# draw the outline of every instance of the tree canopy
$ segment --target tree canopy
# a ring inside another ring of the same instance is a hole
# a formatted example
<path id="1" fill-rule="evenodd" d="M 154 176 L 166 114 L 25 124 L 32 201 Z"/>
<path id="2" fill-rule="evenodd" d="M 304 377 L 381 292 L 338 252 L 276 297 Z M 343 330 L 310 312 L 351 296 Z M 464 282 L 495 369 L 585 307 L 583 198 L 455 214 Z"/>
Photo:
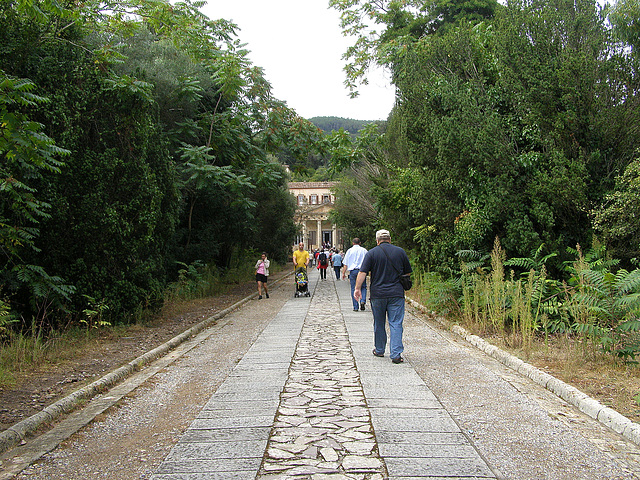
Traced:
<path id="1" fill-rule="evenodd" d="M 87 298 L 108 305 L 108 314 L 116 321 L 130 321 L 138 310 L 161 303 L 167 283 L 176 277 L 179 264 L 202 262 L 224 269 L 243 251 L 267 250 L 272 258 L 286 260 L 296 230 L 292 220 L 295 204 L 287 190 L 285 171 L 272 155 L 285 149 L 295 159 L 323 153 L 324 136 L 321 131 L 274 96 L 261 68 L 253 65 L 231 21 L 208 18 L 199 11 L 203 1 L 170 2 L 163 0 L 67 3 L 53 1 L 11 0 L 0 5 L 0 96 L 1 136 L 0 253 L 2 260 L 0 299 L 10 305 L 14 316 L 27 325 L 34 319 L 53 326 L 67 316 L 76 317 L 87 307 Z"/>
<path id="2" fill-rule="evenodd" d="M 333 168 L 366 170 L 382 162 L 388 167 L 384 188 L 372 189 L 369 182 L 357 182 L 371 197 L 377 223 L 385 225 L 431 269 L 447 270 L 453 267 L 457 250 L 491 251 L 496 235 L 509 255 L 523 257 L 543 244 L 552 252 L 564 252 L 567 246 L 590 244 L 596 232 L 591 212 L 604 202 L 613 202 L 610 193 L 620 188 L 632 195 L 629 180 L 616 186 L 616 179 L 635 158 L 638 147 L 638 66 L 634 51 L 629 49 L 624 35 L 629 36 L 630 23 L 613 30 L 606 21 L 606 12 L 591 0 L 565 1 L 511 0 L 504 6 L 495 2 L 431 1 L 332 1 L 331 5 L 341 12 L 343 32 L 357 35 L 355 43 L 345 54 L 347 84 L 355 89 L 373 62 L 390 70 L 398 100 L 379 139 L 384 145 L 373 158 L 363 154 L 357 140 L 349 149 L 342 144 L 333 159 Z M 598 230 L 621 238 L 610 216 L 600 216 Z M 620 18 L 630 10 L 619 3 L 614 10 Z M 609 212 L 622 206 L 617 196 Z M 559 254 L 558 264 L 567 258 Z"/>

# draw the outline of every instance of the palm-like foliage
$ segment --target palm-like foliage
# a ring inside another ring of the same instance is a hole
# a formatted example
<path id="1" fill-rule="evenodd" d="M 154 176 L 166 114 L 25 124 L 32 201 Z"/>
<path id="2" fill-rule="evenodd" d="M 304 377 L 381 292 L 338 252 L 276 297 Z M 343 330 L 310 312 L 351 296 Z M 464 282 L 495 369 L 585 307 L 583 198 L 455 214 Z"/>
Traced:
<path id="1" fill-rule="evenodd" d="M 485 253 L 474 250 L 461 250 L 456 252 L 456 256 L 460 259 L 461 265 L 461 273 L 465 274 L 473 272 L 482 273 L 486 273 L 490 271 L 490 264 L 491 256 L 489 253 Z"/>
<path id="2" fill-rule="evenodd" d="M 571 255 L 575 256 L 578 260 L 592 270 L 598 271 L 614 269 L 620 262 L 620 259 L 613 259 L 608 257 L 606 247 L 605 245 L 595 245 L 586 252 L 583 253 L 579 244 L 575 249 L 570 247 L 566 251 Z M 564 270 L 572 275 L 576 275 L 579 268 L 574 261 L 564 263 Z"/>
<path id="3" fill-rule="evenodd" d="M 505 261 L 503 265 L 518 267 L 524 270 L 523 276 L 527 276 L 529 271 L 533 270 L 540 273 L 542 269 L 546 265 L 549 260 L 559 255 L 555 252 L 546 255 L 542 255 L 545 245 L 543 242 L 534 252 L 532 252 L 530 257 L 515 258 L 511 258 Z"/>
<path id="4" fill-rule="evenodd" d="M 569 310 L 576 322 L 574 326 L 575 330 L 599 341 L 605 349 L 625 358 L 634 358 L 640 350 L 635 333 L 640 331 L 640 270 L 629 271 L 621 269 L 614 273 L 607 270 L 597 270 L 587 269 L 579 272 L 579 282 L 577 292 L 570 297 Z"/>

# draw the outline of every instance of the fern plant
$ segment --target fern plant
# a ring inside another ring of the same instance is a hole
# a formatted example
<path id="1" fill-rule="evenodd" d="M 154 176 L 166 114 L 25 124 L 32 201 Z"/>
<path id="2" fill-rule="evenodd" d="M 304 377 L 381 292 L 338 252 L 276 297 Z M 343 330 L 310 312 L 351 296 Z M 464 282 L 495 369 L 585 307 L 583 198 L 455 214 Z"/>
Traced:
<path id="1" fill-rule="evenodd" d="M 612 271 L 620 263 L 620 259 L 613 259 L 608 257 L 605 246 L 596 244 L 586 252 L 583 252 L 579 244 L 575 249 L 570 247 L 566 249 L 568 253 L 574 256 L 578 261 L 565 262 L 564 267 L 565 271 L 572 275 L 576 274 L 580 264 L 592 270 L 600 271 L 605 270 Z"/>
<path id="2" fill-rule="evenodd" d="M 628 361 L 632 361 L 640 351 L 638 336 L 640 329 L 640 269 L 629 271 L 621 269 L 614 273 L 605 269 L 599 270 L 584 269 L 578 272 L 579 278 L 575 280 L 580 286 L 571 297 L 570 310 L 576 321 L 574 328 L 578 332 L 600 342 L 604 350 L 612 353 Z"/>
<path id="3" fill-rule="evenodd" d="M 10 331 L 9 327 L 12 323 L 16 323 L 18 321 L 12 317 L 10 309 L 10 305 L 8 301 L 0 299 L 0 344 L 4 343 L 5 340 L 9 337 Z"/>
<path id="4" fill-rule="evenodd" d="M 491 254 L 481 252 L 474 250 L 461 250 L 456 252 L 456 256 L 460 259 L 460 271 L 462 275 L 474 272 L 479 273 L 488 273 L 491 268 Z"/>
<path id="5" fill-rule="evenodd" d="M 426 272 L 419 267 L 414 270 L 413 276 L 415 279 L 416 293 L 421 303 L 431 310 L 445 316 L 452 314 L 458 316 L 460 315 L 460 307 L 458 301 L 460 294 L 460 278 L 444 280 L 440 274 L 436 272 Z"/>
<path id="6" fill-rule="evenodd" d="M 530 271 L 541 272 L 543 268 L 545 268 L 548 261 L 558 255 L 556 252 L 551 253 L 543 256 L 543 252 L 545 245 L 543 242 L 536 250 L 535 252 L 532 252 L 530 257 L 515 258 L 511 258 L 505 261 L 503 265 L 517 267 L 523 270 L 522 277 L 528 277 Z"/>
<path id="7" fill-rule="evenodd" d="M 58 276 L 49 275 L 41 266 L 33 265 L 17 265 L 13 270 L 16 274 L 18 279 L 31 291 L 31 305 L 35 313 L 34 325 L 45 326 L 49 324 L 49 317 L 56 314 L 67 311 L 67 304 L 71 299 L 72 295 L 76 292 L 76 287 L 67 283 L 64 279 Z"/>
<path id="8" fill-rule="evenodd" d="M 531 252 L 530 257 L 511 258 L 503 262 L 505 266 L 515 267 L 521 270 L 520 276 L 523 281 L 531 285 L 531 306 L 535 313 L 535 319 L 544 318 L 543 327 L 547 335 L 563 329 L 562 308 L 558 298 L 561 288 L 560 281 L 547 277 L 547 263 L 559 254 L 555 252 L 543 255 L 545 245 L 543 242 L 536 250 Z"/>
<path id="9" fill-rule="evenodd" d="M 104 299 L 99 301 L 88 295 L 82 295 L 88 303 L 88 307 L 83 310 L 84 317 L 79 320 L 86 326 L 87 332 L 88 334 L 90 330 L 106 326 L 111 326 L 111 323 L 103 319 L 104 314 L 109 308 Z"/>

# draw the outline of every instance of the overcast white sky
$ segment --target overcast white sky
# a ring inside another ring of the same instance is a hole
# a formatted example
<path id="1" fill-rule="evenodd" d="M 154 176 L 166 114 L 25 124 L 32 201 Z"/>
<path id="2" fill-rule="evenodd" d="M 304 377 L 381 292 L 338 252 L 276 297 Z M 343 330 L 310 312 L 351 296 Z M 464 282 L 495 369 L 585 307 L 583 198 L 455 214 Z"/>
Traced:
<path id="1" fill-rule="evenodd" d="M 273 87 L 273 94 L 303 117 L 334 116 L 363 120 L 385 120 L 394 104 L 394 90 L 384 73 L 380 71 L 369 76 L 369 85 L 359 88 L 360 98 L 350 100 L 348 91 L 343 84 L 344 78 L 342 54 L 353 41 L 343 37 L 339 25 L 339 12 L 328 8 L 328 0 L 208 0 L 207 5 L 200 10 L 211 19 L 225 18 L 239 25 L 238 36 L 251 52 L 250 58 L 254 65 L 264 68 L 266 77 Z"/>

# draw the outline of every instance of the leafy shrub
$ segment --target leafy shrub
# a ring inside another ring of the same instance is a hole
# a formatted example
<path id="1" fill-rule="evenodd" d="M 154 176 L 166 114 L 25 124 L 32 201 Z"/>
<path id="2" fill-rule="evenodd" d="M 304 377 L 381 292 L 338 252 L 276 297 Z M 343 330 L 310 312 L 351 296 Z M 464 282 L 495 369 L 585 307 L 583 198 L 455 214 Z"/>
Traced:
<path id="1" fill-rule="evenodd" d="M 506 343 L 529 349 L 534 336 L 542 332 L 546 336 L 559 333 L 584 338 L 583 344 L 607 352 L 628 362 L 633 362 L 640 353 L 640 269 L 629 271 L 623 269 L 611 270 L 618 262 L 614 259 L 608 259 L 603 248 L 598 246 L 583 255 L 579 246 L 569 251 L 577 253 L 578 257 L 573 263 L 564 265 L 569 277 L 565 279 L 547 278 L 546 260 L 555 257 L 553 253 L 542 257 L 538 248 L 530 258 L 505 259 L 504 253 L 497 238 L 491 255 L 473 251 L 458 251 L 461 266 L 457 276 L 447 280 L 436 274 L 421 274 L 418 285 L 425 293 L 427 305 L 480 332 L 501 335 Z M 518 277 L 515 272 L 505 273 L 504 266 L 516 266 L 523 270 Z"/>

